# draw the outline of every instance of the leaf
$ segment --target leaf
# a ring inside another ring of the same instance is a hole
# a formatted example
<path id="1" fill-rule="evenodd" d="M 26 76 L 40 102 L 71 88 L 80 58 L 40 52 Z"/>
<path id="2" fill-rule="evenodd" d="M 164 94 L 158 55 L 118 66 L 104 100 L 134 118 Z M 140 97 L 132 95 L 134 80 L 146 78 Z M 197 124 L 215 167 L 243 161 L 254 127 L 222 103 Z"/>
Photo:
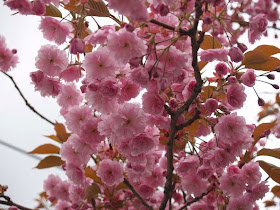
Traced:
<path id="1" fill-rule="evenodd" d="M 71 12 L 78 13 L 81 11 L 81 1 L 79 0 L 70 0 L 68 4 L 64 5 L 64 9 L 65 9 Z"/>
<path id="2" fill-rule="evenodd" d="M 277 113 L 280 111 L 276 108 L 273 108 L 270 107 L 266 108 L 262 111 L 258 113 L 259 116 L 258 121 L 259 121 L 264 118 L 270 115 L 272 115 Z"/>
<path id="3" fill-rule="evenodd" d="M 85 199 L 89 200 L 89 201 L 93 198 L 97 197 L 97 195 L 101 192 L 100 188 L 96 183 L 92 183 L 89 187 L 87 187 L 85 194 Z"/>
<path id="4" fill-rule="evenodd" d="M 101 180 L 97 175 L 95 170 L 94 170 L 90 167 L 86 167 L 85 170 L 85 176 L 92 179 L 94 182 L 101 184 L 103 184 Z"/>
<path id="5" fill-rule="evenodd" d="M 93 48 L 94 47 L 90 44 L 86 45 L 85 46 L 85 53 L 87 53 L 92 52 Z"/>
<path id="6" fill-rule="evenodd" d="M 54 135 L 49 135 L 51 136 L 44 136 L 51 139 L 60 143 L 62 143 L 58 137 Z"/>
<path id="7" fill-rule="evenodd" d="M 85 4 L 86 11 L 86 15 L 91 16 L 105 17 L 109 17 L 110 15 L 110 13 L 107 7 L 103 1 L 99 0 L 100 1 L 92 0 L 88 0 L 88 3 Z"/>
<path id="8" fill-rule="evenodd" d="M 52 167 L 59 166 L 65 163 L 66 162 L 62 161 L 60 157 L 56 156 L 47 156 L 47 157 L 40 161 L 38 165 L 37 164 L 36 168 L 41 169 L 48 168 Z"/>
<path id="9" fill-rule="evenodd" d="M 62 14 L 59 9 L 57 9 L 54 5 L 50 4 L 48 5 L 46 5 L 46 12 L 44 16 L 58 17 L 62 18 Z"/>
<path id="10" fill-rule="evenodd" d="M 257 152 L 257 155 L 260 156 L 262 155 L 274 157 L 280 159 L 280 148 L 273 149 L 269 149 L 265 148 Z"/>
<path id="11" fill-rule="evenodd" d="M 279 53 L 280 53 L 280 49 L 274 46 L 270 45 L 261 45 L 259 46 L 253 50 L 256 50 L 261 51 L 264 55 L 269 56 Z"/>
<path id="12" fill-rule="evenodd" d="M 277 206 L 276 205 L 276 203 L 272 200 L 266 200 L 268 201 L 264 201 L 265 205 L 265 207 Z"/>
<path id="13" fill-rule="evenodd" d="M 276 120 L 271 123 L 263 123 L 259 125 L 254 129 L 253 136 L 254 140 L 253 145 L 254 145 L 258 142 L 260 138 L 263 134 L 264 132 L 273 128 L 276 122 Z"/>
<path id="14" fill-rule="evenodd" d="M 201 97 L 202 97 L 202 101 L 206 101 L 208 98 L 212 96 L 213 92 L 217 89 L 215 86 L 206 86 L 202 88 Z"/>
<path id="15" fill-rule="evenodd" d="M 59 154 L 60 150 L 60 148 L 54 145 L 50 144 L 45 144 L 43 145 L 42 145 L 33 150 L 34 151 L 28 152 L 31 154 Z"/>
<path id="16" fill-rule="evenodd" d="M 276 100 L 275 98 L 276 103 L 280 106 L 280 100 L 279 93 L 276 94 Z"/>
<path id="17" fill-rule="evenodd" d="M 275 182 L 280 183 L 280 168 L 272 164 L 268 163 L 264 161 L 257 161 L 262 169 L 272 178 Z"/>
<path id="18" fill-rule="evenodd" d="M 205 62 L 199 61 L 198 64 L 200 71 L 209 63 L 207 62 Z"/>
<path id="19" fill-rule="evenodd" d="M 271 190 L 271 191 L 275 196 L 280 197 L 280 186 L 274 186 Z"/>
<path id="20" fill-rule="evenodd" d="M 128 189 L 128 186 L 122 182 L 116 187 L 116 190 Z"/>
<path id="21" fill-rule="evenodd" d="M 251 66 L 259 64 L 262 64 L 270 60 L 268 56 L 267 56 L 263 53 L 262 52 L 257 50 L 252 50 L 254 51 L 250 51 L 246 53 L 245 52 L 244 58 L 242 62 L 243 63 L 241 64 L 246 66 L 244 67 L 251 68 L 247 66 Z"/>
<path id="22" fill-rule="evenodd" d="M 66 142 L 68 138 L 71 134 L 66 132 L 65 126 L 63 124 L 59 123 L 56 122 L 55 126 L 55 130 L 58 138 L 59 138 L 61 142 Z"/>
<path id="23" fill-rule="evenodd" d="M 275 69 L 280 66 L 280 60 L 278 58 L 270 57 L 269 56 L 269 60 L 264 63 L 256 64 L 252 65 L 248 65 L 244 66 L 247 68 L 251 68 L 256 70 L 271 71 Z"/>
<path id="24" fill-rule="evenodd" d="M 208 49 L 214 49 L 218 48 L 222 48 L 222 45 L 216 38 L 212 39 L 214 38 L 210 35 L 205 35 L 204 38 L 203 42 L 201 43 L 200 48 L 205 50 Z M 214 48 L 213 47 L 213 39 L 214 41 Z"/>

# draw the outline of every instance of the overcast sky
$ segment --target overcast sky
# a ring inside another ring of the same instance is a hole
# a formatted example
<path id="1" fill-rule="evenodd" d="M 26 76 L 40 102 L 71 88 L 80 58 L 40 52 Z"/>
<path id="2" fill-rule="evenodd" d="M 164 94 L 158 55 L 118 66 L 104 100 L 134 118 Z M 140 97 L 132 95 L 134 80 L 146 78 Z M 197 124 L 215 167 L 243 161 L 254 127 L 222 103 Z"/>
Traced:
<path id="1" fill-rule="evenodd" d="M 40 18 L 36 16 L 29 16 L 15 15 L 11 16 L 12 12 L 1 4 L 0 7 L 0 34 L 5 36 L 8 47 L 18 49 L 19 63 L 15 69 L 10 72 L 25 96 L 32 105 L 41 113 L 53 121 L 63 122 L 59 112 L 59 108 L 54 99 L 50 98 L 42 98 L 38 92 L 34 92 L 34 86 L 30 84 L 29 72 L 36 71 L 34 64 L 38 49 L 44 44 L 50 43 L 43 39 L 42 33 L 37 29 L 39 24 Z M 36 115 L 26 106 L 11 82 L 4 74 L 0 73 L 0 140 L 4 141 L 17 146 L 29 152 L 41 144 L 53 142 L 43 136 L 54 134 L 53 126 L 43 120 Z M 36 204 L 34 200 L 43 189 L 43 180 L 51 173 L 57 174 L 64 178 L 66 176 L 57 168 L 39 170 L 34 168 L 38 163 L 38 161 L 5 147 L 0 144 L 0 184 L 9 186 L 8 194 L 14 202 L 21 204 L 28 207 L 34 208 Z M 258 110 L 257 99 L 252 89 L 247 89 L 246 92 L 250 98 L 240 113 L 248 118 L 248 123 L 255 123 L 256 115 Z M 269 85 L 260 84 L 256 87 L 259 93 L 268 92 L 273 92 Z M 279 44 L 279 40 L 275 40 L 271 39 L 263 39 L 262 43 L 271 44 Z M 262 97 L 268 99 L 275 96 L 271 94 L 263 94 Z M 278 141 L 272 140 L 267 147 L 271 147 Z"/>

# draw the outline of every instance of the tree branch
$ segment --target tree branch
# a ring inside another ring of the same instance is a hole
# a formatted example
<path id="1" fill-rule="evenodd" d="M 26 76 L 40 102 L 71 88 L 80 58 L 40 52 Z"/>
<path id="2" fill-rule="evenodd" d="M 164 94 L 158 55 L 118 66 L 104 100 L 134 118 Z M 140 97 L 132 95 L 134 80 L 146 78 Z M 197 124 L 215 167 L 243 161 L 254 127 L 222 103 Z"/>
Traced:
<path id="1" fill-rule="evenodd" d="M 196 80 L 196 84 L 193 91 L 190 96 L 188 100 L 185 102 L 183 106 L 178 109 L 172 116 L 171 114 L 171 119 L 169 137 L 167 145 L 167 171 L 166 180 L 164 188 L 164 196 L 160 205 L 159 210 L 164 210 L 171 195 L 172 186 L 173 172 L 174 168 L 173 163 L 173 148 L 175 136 L 178 130 L 176 124 L 179 117 L 184 111 L 188 111 L 189 107 L 197 97 L 201 91 L 203 83 L 200 72 L 198 64 L 198 51 L 200 44 L 204 38 L 204 33 L 200 33 L 199 44 L 196 37 L 197 35 L 197 29 L 201 15 L 203 14 L 202 7 L 202 1 L 196 0 L 195 7 L 196 7 L 194 24 L 192 28 L 188 30 L 188 34 L 191 38 L 192 54 L 192 66 L 194 70 L 194 75 Z M 158 22 L 152 21 L 152 23 L 159 24 Z M 166 26 L 161 24 L 161 26 L 166 27 Z M 172 30 L 170 27 L 168 29 Z"/>
<path id="2" fill-rule="evenodd" d="M 180 33 L 180 35 L 188 35 L 189 37 L 190 33 L 190 30 L 185 30 L 181 28 L 180 27 L 177 32 L 177 29 L 174 27 L 161 22 L 154 19 L 153 19 L 151 20 L 150 21 L 150 22 L 157 25 L 162 27 L 166 29 L 168 29 L 172 31 Z"/>
<path id="3" fill-rule="evenodd" d="M 9 206 L 15 206 L 20 209 L 23 210 L 32 210 L 32 209 L 22 206 L 13 202 L 10 198 L 10 197 L 3 195 L 1 196 L 0 197 L 1 197 L 5 199 L 7 201 L 0 200 L 0 204 L 6 205 Z"/>
<path id="4" fill-rule="evenodd" d="M 211 189 L 207 192 L 206 193 L 202 193 L 202 195 L 193 199 L 192 201 L 188 202 L 178 210 L 182 210 L 194 203 L 198 201 L 203 198 L 203 197 L 207 195 L 215 189 L 216 188 L 213 188 Z"/>
<path id="5" fill-rule="evenodd" d="M 13 77 L 6 73 L 2 71 L 1 72 L 9 78 L 13 83 L 15 87 L 24 101 L 26 105 L 27 106 L 36 114 L 49 123 L 53 125 L 54 125 L 56 124 L 45 117 L 36 110 L 35 109 L 27 100 L 17 85 L 13 78 Z"/>
<path id="6" fill-rule="evenodd" d="M 190 119 L 184 123 L 181 124 L 176 127 L 177 130 L 180 130 L 187 126 L 191 125 L 194 121 L 200 118 L 200 112 L 201 111 L 197 110 L 194 116 Z"/>
<path id="7" fill-rule="evenodd" d="M 125 177 L 123 182 L 134 194 L 141 202 L 144 206 L 145 206 L 150 210 L 154 209 L 146 203 L 146 202 L 136 191 L 126 178 Z"/>

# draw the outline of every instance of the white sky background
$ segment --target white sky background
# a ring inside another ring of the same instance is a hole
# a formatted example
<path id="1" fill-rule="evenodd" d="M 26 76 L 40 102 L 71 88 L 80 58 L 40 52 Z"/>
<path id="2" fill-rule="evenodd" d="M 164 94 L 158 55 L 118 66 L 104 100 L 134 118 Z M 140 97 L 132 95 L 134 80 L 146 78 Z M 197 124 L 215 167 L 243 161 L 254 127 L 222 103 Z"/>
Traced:
<path id="1" fill-rule="evenodd" d="M 34 63 L 37 52 L 42 45 L 50 43 L 43 38 L 42 34 L 38 29 L 40 18 L 36 16 L 10 15 L 14 13 L 1 4 L 0 7 L 0 34 L 5 36 L 7 44 L 10 49 L 14 48 L 18 50 L 19 63 L 15 69 L 9 72 L 14 78 L 21 90 L 32 106 L 50 120 L 62 122 L 63 120 L 60 115 L 58 106 L 53 98 L 42 98 L 38 92 L 34 92 L 34 86 L 30 84 L 31 80 L 28 73 L 36 70 Z M 55 134 L 54 128 L 48 123 L 35 114 L 27 107 L 9 79 L 4 74 L 0 73 L 0 139 L 13 145 L 15 145 L 29 152 L 41 144 L 50 143 L 54 143 L 42 135 L 48 135 Z M 36 204 L 34 200 L 43 189 L 43 182 L 49 174 L 53 173 L 65 178 L 63 172 L 57 168 L 45 169 L 43 170 L 33 169 L 38 163 L 38 161 L 5 147 L 0 144 L 0 184 L 9 186 L 7 194 L 11 197 L 13 201 L 27 207 L 34 208 Z M 246 88 L 246 93 L 249 98 L 244 107 L 239 113 L 244 116 L 247 116 L 247 122 L 252 123 L 256 122 L 256 114 L 258 111 L 257 98 L 252 88 Z M 264 92 L 275 92 L 273 88 L 268 85 L 259 82 L 256 88 L 261 97 L 267 100 L 274 99 L 274 94 L 261 94 Z M 256 44 L 271 44 L 279 47 L 280 40 L 274 40 L 274 32 L 268 31 L 272 32 L 269 39 L 265 38 Z M 275 147 L 275 143 L 279 145 L 280 140 L 271 140 L 266 147 Z M 243 43 L 247 43 L 246 36 Z M 207 67 L 208 71 L 212 69 Z M 266 179 L 267 175 L 262 178 Z"/>

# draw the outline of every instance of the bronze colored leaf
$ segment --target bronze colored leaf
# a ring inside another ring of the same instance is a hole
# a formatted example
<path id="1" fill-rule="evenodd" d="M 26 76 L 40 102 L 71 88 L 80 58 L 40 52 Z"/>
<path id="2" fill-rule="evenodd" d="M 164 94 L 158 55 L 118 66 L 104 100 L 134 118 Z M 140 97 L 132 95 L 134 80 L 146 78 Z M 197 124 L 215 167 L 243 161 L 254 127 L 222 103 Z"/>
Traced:
<path id="1" fill-rule="evenodd" d="M 205 101 L 212 96 L 212 95 L 216 89 L 216 87 L 214 86 L 206 86 L 202 88 L 202 92 L 200 93 L 202 97 L 202 100 Z"/>
<path id="2" fill-rule="evenodd" d="M 280 183 L 280 168 L 272 164 L 268 163 L 264 161 L 257 161 L 262 169 L 272 178 L 275 182 Z"/>
<path id="3" fill-rule="evenodd" d="M 260 156 L 262 155 L 274 157 L 280 159 L 280 148 L 273 149 L 269 149 L 265 148 L 257 152 L 257 155 Z"/>
<path id="4" fill-rule="evenodd" d="M 222 44 L 216 39 L 215 38 L 213 39 L 214 38 L 210 35 L 205 35 L 204 38 L 203 42 L 201 43 L 200 48 L 205 50 L 208 49 L 213 49 L 222 48 Z M 214 40 L 214 44 L 213 46 L 213 42 Z"/>
<path id="5" fill-rule="evenodd" d="M 79 0 L 70 0 L 68 4 L 64 5 L 64 9 L 68 10 L 68 11 L 72 12 L 76 13 L 75 12 L 79 13 L 80 12 L 82 7 L 81 5 L 81 1 Z"/>
<path id="6" fill-rule="evenodd" d="M 47 157 L 40 161 L 38 165 L 37 164 L 36 168 L 41 169 L 48 168 L 52 167 L 59 166 L 65 163 L 66 162 L 62 161 L 60 157 L 56 156 L 47 156 Z"/>
<path id="7" fill-rule="evenodd" d="M 95 170 L 94 170 L 90 167 L 86 167 L 85 170 L 85 176 L 92 179 L 94 182 L 101 184 L 103 184 L 101 180 L 97 175 Z"/>
<path id="8" fill-rule="evenodd" d="M 261 136 L 266 130 L 269 130 L 273 128 L 276 122 L 276 120 L 270 123 L 263 123 L 259 125 L 254 129 L 253 136 L 254 140 L 253 145 L 255 145 L 259 140 Z"/>
<path id="9" fill-rule="evenodd" d="M 44 136 L 51 139 L 57 142 L 62 143 L 58 137 L 54 135 L 49 135 L 51 136 Z"/>
<path id="10" fill-rule="evenodd" d="M 62 14 L 59 9 L 54 6 L 55 5 L 50 4 L 48 5 L 46 5 L 46 12 L 44 16 L 58 17 L 62 18 Z"/>
<path id="11" fill-rule="evenodd" d="M 86 15 L 91 16 L 108 17 L 110 16 L 110 13 L 107 7 L 103 1 L 89 0 L 88 3 L 85 4 L 86 11 Z"/>
<path id="12" fill-rule="evenodd" d="M 60 148 L 54 145 L 50 144 L 46 144 L 42 145 L 38 147 L 29 153 L 34 154 L 59 154 L 60 150 Z"/>
<path id="13" fill-rule="evenodd" d="M 116 187 L 116 190 L 127 189 L 128 189 L 127 185 L 122 182 Z"/>
<path id="14" fill-rule="evenodd" d="M 272 115 L 277 113 L 280 111 L 276 108 L 268 107 L 269 108 L 264 108 L 264 110 L 258 113 L 259 116 L 258 121 L 259 121 L 264 118 L 270 115 Z"/>
<path id="15" fill-rule="evenodd" d="M 199 61 L 198 64 L 200 72 L 208 63 L 209 62 L 205 62 Z"/>
<path id="16" fill-rule="evenodd" d="M 253 50 L 256 50 L 261 51 L 264 55 L 269 56 L 280 53 L 280 49 L 274 46 L 270 45 L 261 45 L 259 46 Z"/>
<path id="17" fill-rule="evenodd" d="M 59 138 L 61 142 L 66 142 L 68 138 L 71 134 L 66 132 L 65 126 L 63 124 L 59 123 L 56 122 L 55 126 L 55 130 L 58 138 Z"/>
<path id="18" fill-rule="evenodd" d="M 254 51 L 250 51 L 246 53 L 245 52 L 244 58 L 242 62 L 242 65 L 246 65 L 244 66 L 248 68 L 254 68 L 252 67 L 247 67 L 250 66 L 259 65 L 264 63 L 270 60 L 270 57 L 265 55 L 265 54 L 260 51 L 256 50 L 252 50 Z"/>
<path id="19" fill-rule="evenodd" d="M 271 190 L 271 191 L 275 196 L 280 197 L 280 186 L 278 185 L 279 186 L 274 186 Z"/>
<path id="20" fill-rule="evenodd" d="M 277 206 L 276 205 L 276 203 L 272 200 L 266 200 L 268 201 L 264 201 L 265 205 L 265 207 Z"/>
<path id="21" fill-rule="evenodd" d="M 280 106 L 280 97 L 278 92 L 276 95 L 276 100 L 275 98 L 276 103 Z"/>
<path id="22" fill-rule="evenodd" d="M 89 187 L 87 187 L 85 194 L 85 199 L 89 200 L 89 201 L 93 198 L 97 197 L 97 196 L 101 191 L 99 187 L 96 183 L 92 183 Z"/>
<path id="23" fill-rule="evenodd" d="M 280 60 L 278 58 L 270 57 L 269 56 L 269 60 L 263 63 L 256 64 L 250 65 L 245 65 L 246 68 L 251 68 L 257 70 L 267 71 L 271 71 L 275 69 L 280 66 Z"/>

